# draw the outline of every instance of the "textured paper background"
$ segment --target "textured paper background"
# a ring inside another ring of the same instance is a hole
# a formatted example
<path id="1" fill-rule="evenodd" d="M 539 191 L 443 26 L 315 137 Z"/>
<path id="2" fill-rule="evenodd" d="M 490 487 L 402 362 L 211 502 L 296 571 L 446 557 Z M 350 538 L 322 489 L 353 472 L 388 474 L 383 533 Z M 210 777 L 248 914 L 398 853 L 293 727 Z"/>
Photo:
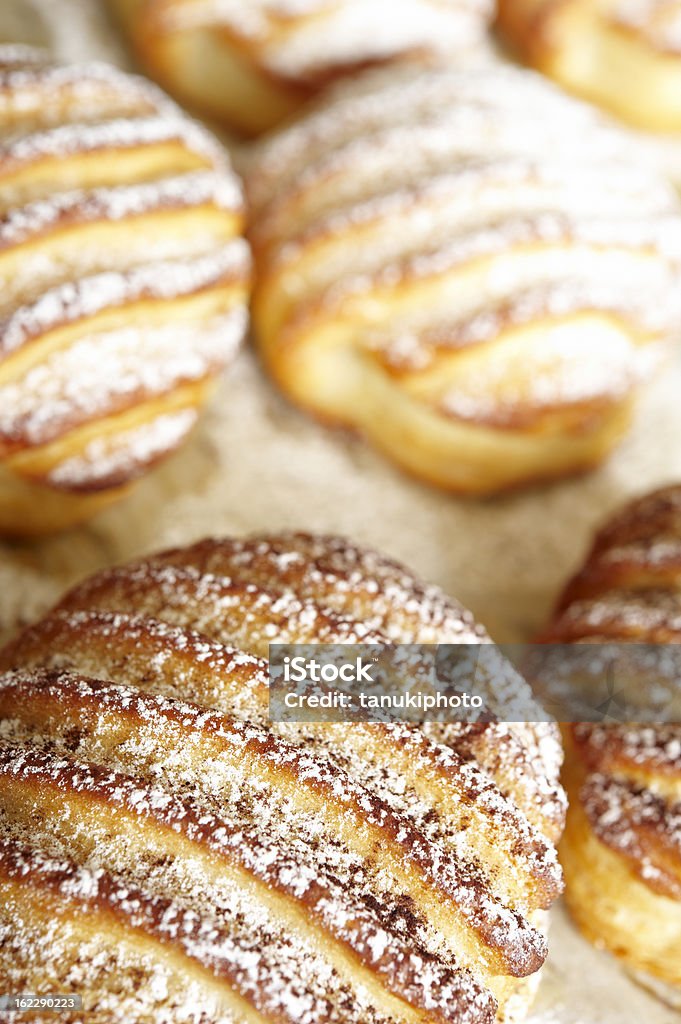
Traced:
<path id="1" fill-rule="evenodd" d="M 208 534 L 242 533 L 287 527 L 340 532 L 395 555 L 469 605 L 497 639 L 524 639 L 545 620 L 560 585 L 583 556 L 595 525 L 627 497 L 663 483 L 681 480 L 681 365 L 673 368 L 643 398 L 634 430 L 608 465 L 590 476 L 492 501 L 466 502 L 431 490 L 404 477 L 356 439 L 322 429 L 286 405 L 263 378 L 252 354 L 245 351 L 222 383 L 219 395 L 188 446 L 140 486 L 131 498 L 84 527 L 38 544 L 0 545 L 0 635 L 40 613 L 69 583 L 101 566 L 163 546 L 188 542 Z M 551 954 L 532 1019 L 533 1024 L 672 1024 L 681 1018 L 633 985 L 607 955 L 595 951 L 579 937 L 560 908 L 555 912 Z M 101 12 L 99 0 L 0 0 L 0 38 L 47 45 L 66 58 L 101 57 L 125 64 L 125 51 Z"/>

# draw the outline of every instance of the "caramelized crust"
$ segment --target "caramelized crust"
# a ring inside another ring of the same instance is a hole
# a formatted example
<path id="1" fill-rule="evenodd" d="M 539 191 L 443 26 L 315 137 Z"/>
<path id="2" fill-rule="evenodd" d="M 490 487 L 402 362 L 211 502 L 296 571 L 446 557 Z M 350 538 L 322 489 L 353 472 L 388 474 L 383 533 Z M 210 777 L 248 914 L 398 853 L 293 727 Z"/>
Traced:
<path id="1" fill-rule="evenodd" d="M 70 592 L 53 612 L 0 652 L 0 825 L 2 829 L 0 978 L 14 991 L 70 985 L 116 1020 L 237 1021 L 476 1024 L 520 1018 L 546 951 L 543 914 L 562 889 L 553 843 L 561 829 L 564 801 L 557 777 L 561 753 L 551 726 L 451 726 L 290 724 L 269 721 L 267 655 L 268 642 L 486 642 L 486 635 L 465 610 L 391 561 L 337 539 L 296 534 L 239 541 L 208 541 L 97 575 Z M 56 942 L 49 922 L 61 921 Z"/>
<path id="2" fill-rule="evenodd" d="M 572 724 L 568 747 L 568 788 L 571 798 L 565 837 L 561 848 L 566 877 L 568 902 L 577 920 L 588 935 L 622 957 L 629 966 L 675 988 L 675 1001 L 681 1001 L 681 725 L 614 724 Z M 681 487 L 670 487 L 643 497 L 623 509 L 599 532 L 583 569 L 572 580 L 561 599 L 554 622 L 542 639 L 551 642 L 623 642 L 681 644 Z M 678 689 L 677 658 L 666 659 L 664 646 L 657 652 L 640 658 L 640 686 L 647 688 L 641 700 L 667 699 L 663 712 L 667 714 Z"/>
<path id="3" fill-rule="evenodd" d="M 388 10 L 383 0 L 244 0 L 109 0 L 132 42 L 141 64 L 163 85 L 189 105 L 246 135 L 255 135 L 278 124 L 329 82 L 353 75 L 368 67 L 447 58 L 480 44 L 491 13 L 491 0 L 391 0 Z"/>
<path id="4" fill-rule="evenodd" d="M 217 143 L 152 86 L 104 65 L 59 66 L 29 48 L 0 46 L 0 380 L 0 532 L 23 534 L 59 528 L 85 517 L 124 492 L 137 477 L 175 448 L 191 430 L 218 374 L 233 355 L 244 330 L 249 253 L 242 237 L 243 207 L 239 185 Z"/>
<path id="5" fill-rule="evenodd" d="M 252 318 L 263 360 L 287 395 L 324 420 L 357 428 L 409 471 L 435 484 L 461 492 L 484 493 L 593 466 L 607 453 L 626 428 L 638 386 L 651 373 L 679 322 L 681 222 L 672 188 L 634 165 L 619 136 L 596 116 L 531 73 L 493 65 L 478 69 L 372 74 L 339 89 L 258 148 L 246 181 L 252 208 L 251 238 L 257 268 Z"/>
<path id="6" fill-rule="evenodd" d="M 568 89 L 604 107 L 635 126 L 659 133 L 681 134 L 681 0 L 499 0 L 498 25 L 501 33 L 527 62 L 554 78 Z"/>

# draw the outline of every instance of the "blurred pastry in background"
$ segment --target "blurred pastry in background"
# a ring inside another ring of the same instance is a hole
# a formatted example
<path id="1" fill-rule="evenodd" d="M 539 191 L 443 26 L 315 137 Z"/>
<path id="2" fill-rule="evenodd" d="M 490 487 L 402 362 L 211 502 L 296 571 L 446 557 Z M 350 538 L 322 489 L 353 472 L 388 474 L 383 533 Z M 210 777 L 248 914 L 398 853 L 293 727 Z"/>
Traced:
<path id="1" fill-rule="evenodd" d="M 242 232 L 244 215 L 241 188 L 220 146 L 152 85 L 102 64 L 64 65 L 52 62 L 36 49 L 0 47 L 0 532 L 21 535 L 54 530 L 76 523 L 125 493 L 136 479 L 181 443 L 190 431 L 219 374 L 233 356 L 245 330 L 250 256 Z"/>
<path id="2" fill-rule="evenodd" d="M 178 98 L 200 112 L 245 135 L 255 135 L 279 123 L 330 81 L 355 74 L 368 66 L 451 57 L 481 46 L 492 11 L 492 0 L 352 0 L 186 0 L 108 0 L 129 34 L 142 67 Z"/>
<path id="3" fill-rule="evenodd" d="M 399 464 L 422 479 L 455 491 L 480 495 L 598 465 L 629 427 L 638 387 L 649 376 L 680 327 L 681 221 L 673 189 L 655 173 L 632 163 L 632 147 L 591 108 L 572 99 L 534 73 L 499 64 L 463 70 L 370 72 L 360 81 L 335 87 L 294 123 L 259 144 L 246 178 L 251 210 L 250 234 L 256 266 L 253 308 L 254 331 L 263 361 L 287 396 L 325 421 L 358 429 Z"/>
<path id="4" fill-rule="evenodd" d="M 498 0 L 498 26 L 501 34 L 525 61 L 552 77 L 568 89 L 598 104 L 636 127 L 656 132 L 681 134 L 681 0 L 522 0 Z"/>
<path id="5" fill-rule="evenodd" d="M 570 911 L 587 936 L 615 953 L 648 986 L 681 1008 L 681 727 L 670 703 L 660 715 L 659 724 L 579 723 L 567 727 L 567 784 L 570 800 L 566 832 L 561 847 Z M 647 650 L 655 658 L 655 673 L 648 668 L 648 697 L 654 701 L 656 689 L 678 692 L 678 655 L 669 656 L 670 645 L 681 645 L 681 485 L 654 492 L 629 504 L 600 531 L 585 565 L 567 587 L 553 623 L 542 639 L 550 644 L 577 643 L 660 645 Z"/>

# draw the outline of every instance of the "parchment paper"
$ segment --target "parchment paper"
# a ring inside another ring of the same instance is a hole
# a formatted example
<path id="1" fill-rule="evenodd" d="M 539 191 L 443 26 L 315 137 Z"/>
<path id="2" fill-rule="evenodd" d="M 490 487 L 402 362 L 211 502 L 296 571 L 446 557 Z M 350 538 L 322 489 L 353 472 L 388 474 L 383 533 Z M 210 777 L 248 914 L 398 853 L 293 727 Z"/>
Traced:
<path id="1" fill-rule="evenodd" d="M 288 406 L 265 380 L 252 354 L 246 349 L 222 382 L 218 397 L 187 446 L 141 484 L 128 500 L 103 514 L 87 526 L 35 544 L 0 545 L 0 636 L 39 614 L 71 583 L 105 564 L 130 558 L 155 548 L 192 541 L 208 534 L 238 534 L 289 527 L 342 533 L 375 546 L 400 559 L 468 604 L 498 640 L 525 639 L 545 621 L 559 587 L 583 557 L 595 526 L 628 497 L 661 484 L 681 480 L 681 363 L 674 366 L 642 397 L 635 428 L 612 459 L 601 470 L 578 479 L 485 502 L 459 500 L 430 489 L 403 476 L 358 439 L 324 429 Z M 674 1024 L 681 1016 L 647 995 L 611 959 L 582 940 L 560 907 L 554 914 L 551 950 L 531 1024 Z M 96 0 L 0 0 L 0 39 L 48 45 L 59 55 L 68 58 L 105 58 L 126 66 L 126 52 Z"/>

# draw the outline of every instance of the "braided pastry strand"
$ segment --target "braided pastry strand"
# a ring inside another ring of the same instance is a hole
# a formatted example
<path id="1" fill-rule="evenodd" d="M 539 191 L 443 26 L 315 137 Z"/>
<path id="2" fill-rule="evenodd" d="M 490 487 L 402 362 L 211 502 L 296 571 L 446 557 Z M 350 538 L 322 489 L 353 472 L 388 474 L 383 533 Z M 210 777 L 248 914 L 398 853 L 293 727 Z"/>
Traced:
<path id="1" fill-rule="evenodd" d="M 532 73 L 501 66 L 371 76 L 333 91 L 298 121 L 262 143 L 246 178 L 252 211 L 250 233 L 256 267 L 253 314 L 256 339 L 265 364 L 288 397 L 323 420 L 358 429 L 401 466 L 424 480 L 461 493 L 483 494 L 592 467 L 602 460 L 628 428 L 637 391 L 679 328 L 681 225 L 674 189 L 647 170 L 630 166 L 631 149 L 592 110 L 575 102 Z"/>
<path id="2" fill-rule="evenodd" d="M 194 108 L 249 137 L 275 127 L 330 82 L 354 75 L 370 66 L 424 62 L 451 57 L 480 45 L 492 13 L 492 0 L 389 0 L 273 0 L 144 0 L 108 0 L 132 42 L 141 64 L 172 93 Z"/>
<path id="3" fill-rule="evenodd" d="M 512 0 L 499 0 L 497 24 L 501 33 L 528 63 L 547 74 L 569 90 L 600 105 L 631 124 L 649 131 L 681 137 L 681 0 Z"/>
<path id="4" fill-rule="evenodd" d="M 20 47 L 0 47 L 0 374 L 0 533 L 28 534 L 62 528 L 83 519 L 126 492 L 133 481 L 180 444 L 195 423 L 219 373 L 232 358 L 245 330 L 250 257 L 242 232 L 244 215 L 241 189 L 226 156 L 213 138 L 150 84 L 102 64 L 61 65 L 38 51 Z"/>
<path id="5" fill-rule="evenodd" d="M 296 534 L 206 542 L 103 572 L 86 581 L 0 654 L 0 826 L 4 835 L 0 857 L 0 979 L 6 991 L 76 991 L 101 1022 L 249 1022 L 287 1024 L 481 1024 L 522 1019 L 546 952 L 546 911 L 562 888 L 554 846 L 563 826 L 564 797 L 558 781 L 561 755 L 558 733 L 551 725 L 278 724 L 269 720 L 266 653 L 270 642 L 482 642 L 488 638 L 466 610 L 395 563 L 336 538 Z"/>

